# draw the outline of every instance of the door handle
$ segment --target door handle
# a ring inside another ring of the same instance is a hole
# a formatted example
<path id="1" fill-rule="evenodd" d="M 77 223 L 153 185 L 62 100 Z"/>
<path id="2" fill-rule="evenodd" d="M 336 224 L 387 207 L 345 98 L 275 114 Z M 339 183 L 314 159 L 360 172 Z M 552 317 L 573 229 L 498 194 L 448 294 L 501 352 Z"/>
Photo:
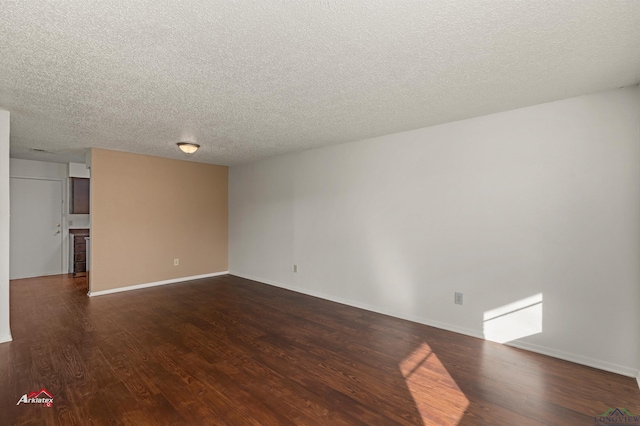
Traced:
<path id="1" fill-rule="evenodd" d="M 57 235 L 61 233 L 61 231 L 59 230 L 53 235 Z"/>
<path id="2" fill-rule="evenodd" d="M 55 225 L 57 226 L 55 227 L 59 227 L 62 225 L 59 223 Z"/>

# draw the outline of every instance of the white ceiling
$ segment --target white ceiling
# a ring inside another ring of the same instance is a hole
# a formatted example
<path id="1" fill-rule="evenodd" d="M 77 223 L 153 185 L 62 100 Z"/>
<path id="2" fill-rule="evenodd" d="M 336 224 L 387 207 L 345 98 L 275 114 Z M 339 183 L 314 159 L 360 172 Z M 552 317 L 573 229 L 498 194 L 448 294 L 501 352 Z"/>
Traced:
<path id="1" fill-rule="evenodd" d="M 52 161 L 83 161 L 85 148 L 97 147 L 219 164 L 236 164 L 282 153 L 347 142 L 640 83 L 640 1 L 538 0 L 403 1 L 399 0 L 335 1 L 194 0 L 181 2 L 170 0 L 131 0 L 42 2 L 3 2 L 0 11 L 0 107 L 11 112 L 11 157 Z M 203 146 L 192 158 L 178 152 L 175 142 L 192 139 Z M 36 154 L 29 148 L 44 148 L 54 153 Z"/>

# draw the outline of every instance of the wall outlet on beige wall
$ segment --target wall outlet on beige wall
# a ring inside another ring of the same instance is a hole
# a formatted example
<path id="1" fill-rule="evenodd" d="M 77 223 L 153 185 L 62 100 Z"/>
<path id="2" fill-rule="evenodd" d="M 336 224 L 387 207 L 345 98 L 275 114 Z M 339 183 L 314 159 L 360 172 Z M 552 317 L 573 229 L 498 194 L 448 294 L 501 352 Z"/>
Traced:
<path id="1" fill-rule="evenodd" d="M 174 259 L 174 266 L 179 266 L 179 259 Z"/>

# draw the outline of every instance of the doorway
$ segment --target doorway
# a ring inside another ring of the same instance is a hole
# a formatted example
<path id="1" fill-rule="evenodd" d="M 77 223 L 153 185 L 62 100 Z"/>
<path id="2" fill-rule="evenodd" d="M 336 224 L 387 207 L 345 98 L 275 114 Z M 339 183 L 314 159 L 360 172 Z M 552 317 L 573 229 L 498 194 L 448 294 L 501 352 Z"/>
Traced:
<path id="1" fill-rule="evenodd" d="M 62 226 L 63 186 L 61 180 L 18 178 L 10 177 L 10 279 L 15 279 L 58 274 L 63 273 L 63 230 Z"/>

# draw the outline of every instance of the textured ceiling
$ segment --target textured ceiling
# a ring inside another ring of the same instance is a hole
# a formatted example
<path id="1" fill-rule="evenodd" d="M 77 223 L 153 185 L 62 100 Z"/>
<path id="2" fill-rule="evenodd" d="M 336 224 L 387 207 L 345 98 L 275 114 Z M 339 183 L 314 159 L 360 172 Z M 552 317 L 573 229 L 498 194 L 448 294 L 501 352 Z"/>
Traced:
<path id="1" fill-rule="evenodd" d="M 596 1 L 582 0 L 544 1 L 423 1 L 375 0 L 344 2 L 332 1 L 196 0 L 177 2 L 172 0 L 32 1 L 3 1 L 0 10 L 0 108 L 11 111 L 11 157 L 52 161 L 83 161 L 87 146 L 232 165 L 286 152 L 342 143 L 639 83 L 640 79 L 640 1 Z M 193 157 L 178 152 L 175 142 L 192 139 L 203 146 Z M 47 149 L 51 154 L 33 153 L 29 148 Z"/>

